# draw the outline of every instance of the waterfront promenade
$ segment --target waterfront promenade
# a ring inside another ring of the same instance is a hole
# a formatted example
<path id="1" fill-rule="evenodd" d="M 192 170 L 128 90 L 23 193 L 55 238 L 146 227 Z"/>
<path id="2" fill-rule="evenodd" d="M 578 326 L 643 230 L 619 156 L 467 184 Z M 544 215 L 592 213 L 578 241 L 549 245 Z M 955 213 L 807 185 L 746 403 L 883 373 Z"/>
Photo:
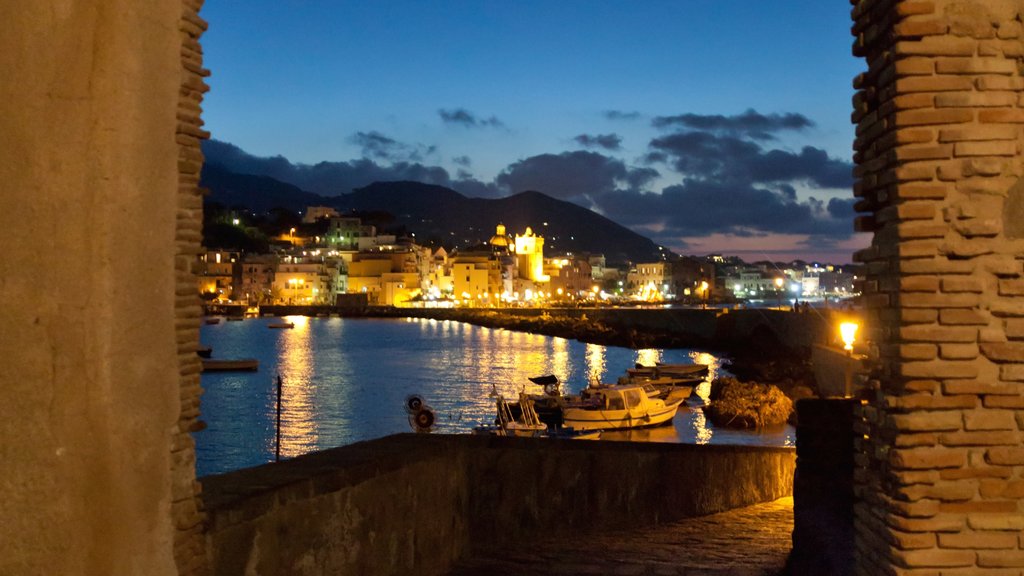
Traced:
<path id="1" fill-rule="evenodd" d="M 516 546 L 460 561 L 447 576 L 471 576 L 476 574 L 531 576 L 607 576 L 632 575 L 683 576 L 774 576 L 781 574 L 792 545 L 793 498 L 785 497 L 774 501 L 707 516 L 691 518 L 641 529 L 587 533 Z"/>

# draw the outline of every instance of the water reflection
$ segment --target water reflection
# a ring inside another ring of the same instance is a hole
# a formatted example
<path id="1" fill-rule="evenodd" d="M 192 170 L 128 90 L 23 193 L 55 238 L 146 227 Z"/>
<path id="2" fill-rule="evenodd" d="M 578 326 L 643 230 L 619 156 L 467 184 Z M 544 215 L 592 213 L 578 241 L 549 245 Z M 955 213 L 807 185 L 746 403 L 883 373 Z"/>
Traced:
<path id="1" fill-rule="evenodd" d="M 486 329 L 450 321 L 319 318 L 289 317 L 296 327 L 290 330 L 268 330 L 269 317 L 201 327 L 201 342 L 214 348 L 214 358 L 256 357 L 261 363 L 258 373 L 212 373 L 203 375 L 202 417 L 210 427 L 196 434 L 198 474 L 202 475 L 255 465 L 273 459 L 275 399 L 274 379 L 279 372 L 283 380 L 282 455 L 289 456 L 410 430 L 403 404 L 408 394 L 422 394 L 438 415 L 437 432 L 466 433 L 477 423 L 494 421 L 493 391 L 512 399 L 521 391 L 539 392 L 541 388 L 527 381 L 532 376 L 556 374 L 566 392 L 578 392 L 593 381 L 614 382 L 635 364 L 700 362 L 710 366 L 709 378 L 724 374 L 720 357 L 687 349 L 635 351 L 500 329 Z M 703 383 L 687 409 L 681 409 L 672 426 L 628 434 L 623 439 L 700 443 L 792 444 L 792 430 L 774 436 L 714 429 L 704 418 L 700 408 L 708 394 Z"/>

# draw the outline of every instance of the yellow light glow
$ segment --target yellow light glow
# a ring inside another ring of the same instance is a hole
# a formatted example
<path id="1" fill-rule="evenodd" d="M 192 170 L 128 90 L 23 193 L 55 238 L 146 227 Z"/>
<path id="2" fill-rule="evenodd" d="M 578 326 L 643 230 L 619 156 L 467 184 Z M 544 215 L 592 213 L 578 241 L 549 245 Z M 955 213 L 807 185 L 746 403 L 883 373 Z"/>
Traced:
<path id="1" fill-rule="evenodd" d="M 845 322 L 840 324 L 840 332 L 841 338 L 844 343 L 844 349 L 848 351 L 852 351 L 856 336 L 859 327 L 857 323 L 851 322 Z"/>
<path id="2" fill-rule="evenodd" d="M 775 278 L 775 283 L 776 287 L 781 289 L 782 285 L 783 286 L 784 281 L 781 277 L 779 278 Z"/>
<path id="3" fill-rule="evenodd" d="M 708 288 L 709 285 L 708 284 L 706 281 L 702 281 L 700 287 L 702 292 L 706 292 Z"/>

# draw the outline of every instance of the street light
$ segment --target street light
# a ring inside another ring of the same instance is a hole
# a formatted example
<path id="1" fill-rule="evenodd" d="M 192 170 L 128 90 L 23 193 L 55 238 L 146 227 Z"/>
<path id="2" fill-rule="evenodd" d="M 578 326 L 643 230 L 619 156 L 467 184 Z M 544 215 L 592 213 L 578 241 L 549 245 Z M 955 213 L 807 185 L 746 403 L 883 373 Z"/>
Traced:
<path id="1" fill-rule="evenodd" d="M 707 281 L 702 281 L 700 285 L 701 290 L 702 294 L 702 308 L 706 308 L 708 296 L 708 291 L 709 285 Z"/>
<path id="2" fill-rule="evenodd" d="M 781 310 L 781 293 L 784 282 L 783 278 L 777 277 L 774 281 L 776 286 L 777 300 L 778 306 Z"/>

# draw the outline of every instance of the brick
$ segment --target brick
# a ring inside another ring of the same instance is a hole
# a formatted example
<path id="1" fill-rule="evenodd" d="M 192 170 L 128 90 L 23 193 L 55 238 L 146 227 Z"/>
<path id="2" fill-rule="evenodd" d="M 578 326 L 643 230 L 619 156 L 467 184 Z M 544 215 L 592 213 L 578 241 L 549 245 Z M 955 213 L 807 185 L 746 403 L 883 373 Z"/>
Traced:
<path id="1" fill-rule="evenodd" d="M 989 74 L 1012 75 L 1017 72 L 1017 65 L 1014 61 L 998 58 L 973 58 L 936 58 L 936 70 L 938 74 Z"/>
<path id="2" fill-rule="evenodd" d="M 1010 188 L 1015 184 L 1015 180 L 1008 178 L 971 178 L 961 180 L 956 183 L 956 189 L 960 192 L 968 194 L 983 194 L 999 196 L 1005 196 Z"/>
<path id="3" fill-rule="evenodd" d="M 987 396 L 984 398 L 983 405 L 985 408 L 1000 409 L 1024 410 L 1024 396 L 1017 395 L 1011 396 Z"/>
<path id="4" fill-rule="evenodd" d="M 1016 423 L 1013 411 L 1003 410 L 980 409 L 982 410 L 966 411 L 962 413 L 964 425 L 965 429 L 969 431 L 982 430 L 1016 430 Z"/>
<path id="5" fill-rule="evenodd" d="M 900 346 L 900 358 L 907 360 L 931 360 L 936 358 L 938 350 L 937 346 L 933 344 L 904 344 Z"/>
<path id="6" fill-rule="evenodd" d="M 939 131 L 939 142 L 945 143 L 967 141 L 1010 140 L 1016 140 L 1020 135 L 1020 128 L 1013 126 L 989 125 L 973 125 L 964 127 L 950 128 L 944 128 Z"/>
<path id="7" fill-rule="evenodd" d="M 916 470 L 927 469 L 960 468 L 967 463 L 967 453 L 965 449 L 942 448 L 911 448 L 909 449 L 899 449 L 890 451 L 890 464 L 897 469 L 907 469 Z"/>
<path id="8" fill-rule="evenodd" d="M 919 93 L 925 93 L 930 95 L 943 92 L 956 92 L 969 91 L 974 88 L 975 84 L 970 78 L 962 77 L 911 76 L 906 76 L 896 79 L 896 94 L 907 95 Z M 908 107 L 897 107 L 898 110 L 903 109 L 908 110 L 914 108 Z M 900 102 L 906 104 L 906 99 Z"/>
<path id="9" fill-rule="evenodd" d="M 969 220 L 962 220 L 954 222 L 954 229 L 966 238 L 976 238 L 993 237 L 999 235 L 1003 230 L 1001 221 L 993 219 L 971 219 Z"/>
<path id="10" fill-rule="evenodd" d="M 930 518 L 904 518 L 890 515 L 886 520 L 888 524 L 895 528 L 909 532 L 958 532 L 962 530 L 966 521 L 964 517 L 953 515 L 943 515 Z"/>
<path id="11" fill-rule="evenodd" d="M 931 379 L 913 379 L 911 380 L 907 380 L 903 383 L 902 390 L 910 395 L 915 395 L 920 393 L 935 394 L 940 388 L 941 383 L 937 380 Z"/>
<path id="12" fill-rule="evenodd" d="M 909 309 L 903 308 L 899 310 L 900 320 L 903 324 L 931 324 L 937 322 L 938 314 L 938 310 L 918 309 Z"/>
<path id="13" fill-rule="evenodd" d="M 972 530 L 991 531 L 1020 531 L 1024 530 L 1024 515 L 1020 514 L 1001 514 L 997 515 L 989 514 L 970 514 L 967 518 L 967 524 Z"/>
<path id="14" fill-rule="evenodd" d="M 1015 432 L 999 431 L 972 431 L 970 432 L 952 432 L 940 434 L 938 438 L 938 442 L 945 446 L 954 447 L 979 446 L 1001 446 L 1011 443 L 1015 443 L 1018 439 L 1018 434 Z"/>
<path id="15" fill-rule="evenodd" d="M 895 75 L 899 77 L 915 75 L 933 75 L 935 71 L 934 60 L 930 58 L 922 57 L 911 57 L 897 60 L 894 64 L 894 69 Z"/>
<path id="16" fill-rule="evenodd" d="M 977 566 L 984 568 L 993 567 L 1024 567 L 1024 551 L 998 550 L 990 551 L 978 551 Z"/>
<path id="17" fill-rule="evenodd" d="M 904 40 L 895 42 L 893 50 L 898 56 L 913 56 L 917 55 L 932 56 L 972 56 L 977 46 L 976 40 L 950 37 L 945 37 L 928 36 L 919 41 L 910 41 Z"/>
<path id="18" fill-rule="evenodd" d="M 934 96 L 934 103 L 937 108 L 960 107 L 975 107 L 979 108 L 990 107 L 1002 107 L 1015 106 L 1017 102 L 1017 94 L 1013 92 L 988 91 L 986 92 L 947 92 L 939 93 Z"/>
<path id="19" fill-rule="evenodd" d="M 925 164 L 917 163 L 919 164 L 912 164 L 899 166 L 892 172 L 898 182 L 905 182 L 931 180 L 935 177 L 936 171 L 935 167 Z"/>
<path id="20" fill-rule="evenodd" d="M 998 291 L 1000 296 L 1024 296 L 1024 280 L 1020 279 L 1000 279 L 998 283 Z"/>
<path id="21" fill-rule="evenodd" d="M 1024 497 L 1024 480 L 1010 480 L 982 479 L 979 488 L 979 494 L 984 498 L 1017 498 Z"/>
<path id="22" fill-rule="evenodd" d="M 1002 39 L 1014 39 L 1020 37 L 1022 28 L 1021 23 L 1014 21 L 1000 21 L 997 32 L 997 36 Z"/>
<path id="23" fill-rule="evenodd" d="M 905 292 L 930 292 L 934 293 L 939 291 L 940 285 L 940 278 L 937 276 L 905 276 L 900 279 L 900 291 Z"/>
<path id="24" fill-rule="evenodd" d="M 943 359 L 948 360 L 964 360 L 977 358 L 979 354 L 979 347 L 975 344 L 941 344 L 939 356 Z"/>
<path id="25" fill-rule="evenodd" d="M 904 20 L 897 23 L 893 28 L 893 33 L 899 37 L 919 37 L 945 34 L 949 28 L 948 24 L 944 21 L 940 19 L 934 20 Z"/>
<path id="26" fill-rule="evenodd" d="M 937 395 L 933 394 L 941 387 L 938 381 L 925 381 L 930 383 L 928 393 L 911 394 L 897 397 L 889 397 L 885 400 L 895 410 L 928 410 L 970 409 L 978 407 L 979 402 L 978 397 L 972 394 L 954 395 Z M 958 380 L 950 380 L 946 382 L 961 382 Z"/>
<path id="27" fill-rule="evenodd" d="M 922 411 L 914 413 L 894 415 L 890 416 L 891 425 L 901 432 L 918 432 L 959 430 L 963 426 L 963 422 L 960 411 Z"/>
<path id="28" fill-rule="evenodd" d="M 971 308 L 977 306 L 979 299 L 978 294 L 968 293 L 938 293 L 938 294 L 918 292 L 901 294 L 901 302 L 902 306 L 910 308 Z"/>
<path id="29" fill-rule="evenodd" d="M 954 156 L 954 149 L 953 145 L 943 144 L 942 145 L 926 146 L 902 146 L 896 149 L 896 161 L 903 162 L 925 160 L 946 159 Z"/>
<path id="30" fill-rule="evenodd" d="M 974 278 L 946 277 L 941 279 L 941 291 L 951 293 L 962 292 L 981 293 L 983 288 L 982 283 L 979 279 Z"/>
<path id="31" fill-rule="evenodd" d="M 935 11 L 935 3 L 930 0 L 906 0 L 896 4 L 895 9 L 896 13 L 901 17 L 933 14 Z"/>
<path id="32" fill-rule="evenodd" d="M 954 154 L 958 157 L 983 156 L 1016 156 L 1018 149 L 1016 142 L 1010 141 L 986 141 L 982 142 L 959 142 L 954 145 Z"/>
<path id="33" fill-rule="evenodd" d="M 1014 500 L 996 500 L 991 501 L 955 502 L 940 504 L 940 510 L 944 513 L 998 513 L 1015 512 L 1017 508 L 1017 502 Z"/>
<path id="34" fill-rule="evenodd" d="M 956 109 L 941 109 L 931 110 L 925 109 L 923 110 L 913 110 L 897 111 L 894 115 L 894 126 L 898 128 L 909 126 L 934 125 L 967 123 L 973 120 L 974 116 L 972 110 Z"/>
<path id="35" fill-rule="evenodd" d="M 978 90 L 985 91 L 1014 91 L 1024 89 L 1024 80 L 1018 77 L 1002 76 L 981 76 L 975 79 L 975 85 Z"/>
<path id="36" fill-rule="evenodd" d="M 950 188 L 946 185 L 942 184 L 901 184 L 896 191 L 896 196 L 901 199 L 912 200 L 916 199 L 941 200 L 945 198 Z"/>
<path id="37" fill-rule="evenodd" d="M 900 327 L 899 334 L 901 339 L 908 342 L 931 342 L 938 343 L 951 342 L 972 343 L 977 341 L 977 329 L 966 327 L 944 327 L 915 325 Z"/>
<path id="38" fill-rule="evenodd" d="M 985 460 L 988 464 L 1000 466 L 1015 466 L 1024 465 L 1024 448 L 1010 447 L 998 447 L 988 449 L 985 454 Z"/>
<path id="39" fill-rule="evenodd" d="M 973 379 L 978 377 L 979 368 L 974 362 L 962 361 L 952 361 L 936 360 L 934 361 L 904 361 L 899 367 L 898 373 L 902 376 L 908 378 L 920 378 Z"/>
<path id="40" fill-rule="evenodd" d="M 957 469 L 946 469 L 940 471 L 940 478 L 952 480 L 991 478 L 1007 478 L 1011 476 L 1012 470 L 1008 468 L 1000 466 L 987 466 L 971 465 L 970 467 Z"/>
<path id="41" fill-rule="evenodd" d="M 1021 263 L 1012 258 L 1004 258 L 1002 259 L 990 259 L 985 262 L 985 269 L 990 272 L 999 277 L 1019 277 L 1022 273 L 1022 267 Z"/>
<path id="42" fill-rule="evenodd" d="M 902 240 L 910 239 L 933 238 L 941 238 L 945 236 L 949 230 L 947 224 L 937 224 L 913 222 L 901 223 L 897 225 L 897 231 L 898 237 Z"/>
<path id="43" fill-rule="evenodd" d="M 936 258 L 934 259 L 922 259 L 901 261 L 899 267 L 901 272 L 907 274 L 970 274 L 974 272 L 977 266 L 975 262 L 971 261 L 953 261 L 943 258 Z"/>
<path id="44" fill-rule="evenodd" d="M 983 326 L 988 324 L 988 320 L 977 310 L 967 309 L 944 309 L 940 311 L 939 320 L 942 325 L 960 325 L 964 326 L 971 325 L 979 325 Z"/>
<path id="45" fill-rule="evenodd" d="M 907 551 L 893 550 L 892 554 L 895 561 L 904 566 L 916 569 L 930 567 L 960 567 L 975 566 L 975 556 L 973 551 L 960 550 L 927 549 L 923 550 L 913 550 Z"/>
<path id="46" fill-rule="evenodd" d="M 937 445 L 938 441 L 938 436 L 933 433 L 914 433 L 902 432 L 893 439 L 893 446 L 897 448 L 909 448 L 926 446 L 933 447 Z"/>
<path id="47" fill-rule="evenodd" d="M 945 394 L 954 395 L 1013 395 L 1018 394 L 1018 386 L 984 380 L 948 380 L 943 383 L 943 390 Z"/>
<path id="48" fill-rule="evenodd" d="M 1011 382 L 1024 382 L 1024 365 L 1005 365 L 1000 367 L 1000 380 Z"/>
<path id="49" fill-rule="evenodd" d="M 1006 342 L 1007 339 L 1003 331 L 997 328 L 985 327 L 979 329 L 978 343 L 995 342 Z"/>
<path id="50" fill-rule="evenodd" d="M 967 163 L 969 170 L 972 175 L 983 176 L 998 176 L 1004 173 L 1007 169 L 1007 161 L 997 158 L 972 158 Z M 972 141 L 970 144 L 974 144 Z"/>
<path id="51" fill-rule="evenodd" d="M 899 258 L 921 258 L 938 256 L 940 251 L 940 243 L 936 240 L 919 240 L 917 241 L 910 241 L 900 242 L 897 248 Z"/>
<path id="52" fill-rule="evenodd" d="M 956 182 L 965 175 L 963 169 L 963 162 L 959 160 L 954 161 L 950 161 L 939 163 L 937 174 L 940 181 L 947 182 Z"/>
<path id="53" fill-rule="evenodd" d="M 999 362 L 1024 363 L 1024 342 L 988 342 L 980 345 L 983 354 L 992 361 Z"/>
<path id="54" fill-rule="evenodd" d="M 959 239 L 949 241 L 942 244 L 940 248 L 940 253 L 953 258 L 961 259 L 970 258 L 993 253 L 995 249 L 994 243 L 981 239 Z"/>
<path id="55" fill-rule="evenodd" d="M 1004 325 L 1005 334 L 1010 339 L 1024 339 L 1024 319 L 1016 318 L 1013 318 L 1005 320 Z"/>
<path id="56" fill-rule="evenodd" d="M 1002 318 L 1011 317 L 1024 317 L 1024 303 L 1018 299 L 1011 300 L 1013 301 L 1001 300 L 992 301 L 989 305 L 989 310 L 994 316 Z M 912 260 L 907 262 L 914 262 Z"/>
<path id="57" fill-rule="evenodd" d="M 906 532 L 895 530 L 884 531 L 884 535 L 891 544 L 902 550 L 910 550 L 934 548 L 937 540 L 936 535 L 932 533 L 924 533 Z"/>
<path id="58" fill-rule="evenodd" d="M 978 121 L 982 123 L 1024 123 L 1024 110 L 1014 109 L 986 109 L 978 111 Z"/>
<path id="59" fill-rule="evenodd" d="M 977 495 L 978 489 L 973 481 L 960 481 L 942 482 L 934 485 L 918 484 L 899 488 L 897 495 L 904 497 L 910 501 L 918 501 L 926 498 L 943 502 L 953 502 L 971 500 Z"/>
<path id="60" fill-rule="evenodd" d="M 1016 535 L 1012 534 L 982 532 L 981 533 L 943 534 L 938 535 L 939 542 L 939 546 L 943 548 L 954 549 L 1011 549 L 1016 548 L 1017 542 Z"/>

